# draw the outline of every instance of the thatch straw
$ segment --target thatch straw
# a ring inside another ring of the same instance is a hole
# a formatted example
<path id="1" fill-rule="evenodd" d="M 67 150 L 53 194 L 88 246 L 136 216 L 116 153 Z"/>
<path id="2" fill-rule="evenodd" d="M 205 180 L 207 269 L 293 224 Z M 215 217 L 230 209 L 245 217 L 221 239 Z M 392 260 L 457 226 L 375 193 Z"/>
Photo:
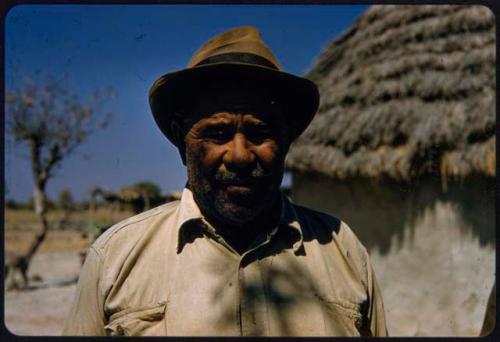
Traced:
<path id="1" fill-rule="evenodd" d="M 480 6 L 434 5 L 416 6 L 371 6 L 343 35 L 331 43 L 320 56 L 307 76 L 318 84 L 321 95 L 320 109 L 309 128 L 293 145 L 287 158 L 287 168 L 302 172 L 318 172 L 337 178 L 367 177 L 372 178 L 383 177 L 404 180 L 435 172 L 444 176 L 465 177 L 471 174 L 495 175 L 495 17 L 488 8 Z"/>

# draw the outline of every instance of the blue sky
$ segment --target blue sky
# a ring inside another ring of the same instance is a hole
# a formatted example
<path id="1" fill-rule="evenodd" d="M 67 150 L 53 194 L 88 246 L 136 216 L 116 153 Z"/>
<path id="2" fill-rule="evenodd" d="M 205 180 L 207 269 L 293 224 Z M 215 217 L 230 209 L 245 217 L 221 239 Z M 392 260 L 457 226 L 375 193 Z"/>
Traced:
<path id="1" fill-rule="evenodd" d="M 324 47 L 346 29 L 368 6 L 362 5 L 192 5 L 22 5 L 14 7 L 8 12 L 5 22 L 5 90 L 14 87 L 24 77 L 34 77 L 39 70 L 60 77 L 64 76 L 65 84 L 84 99 L 96 88 L 112 87 L 117 95 L 106 102 L 104 110 L 114 112 L 114 118 L 109 128 L 90 137 L 73 155 L 66 159 L 48 184 L 48 196 L 55 199 L 62 189 L 68 188 L 77 199 L 87 198 L 89 189 L 95 186 L 115 190 L 142 180 L 149 180 L 158 184 L 165 191 L 180 190 L 186 182 L 185 170 L 175 149 L 162 135 L 153 120 L 148 104 L 147 93 L 151 85 L 159 76 L 185 67 L 192 54 L 209 38 L 230 28 L 242 25 L 253 25 L 259 28 L 265 41 L 271 48 L 287 72 L 302 74 L 310 68 Z M 33 184 L 29 162 L 21 156 L 28 152 L 21 147 L 6 140 L 5 149 L 5 197 L 25 201 L 31 196 Z"/>

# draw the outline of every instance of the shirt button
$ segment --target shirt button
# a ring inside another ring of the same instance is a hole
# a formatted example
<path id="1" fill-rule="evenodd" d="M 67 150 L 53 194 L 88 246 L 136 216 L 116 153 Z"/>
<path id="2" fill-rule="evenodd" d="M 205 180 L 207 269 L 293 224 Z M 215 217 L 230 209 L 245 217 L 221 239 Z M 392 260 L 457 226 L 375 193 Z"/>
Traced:
<path id="1" fill-rule="evenodd" d="M 124 331 L 121 325 L 118 325 L 117 328 L 117 333 L 119 336 L 123 336 L 124 335 Z"/>

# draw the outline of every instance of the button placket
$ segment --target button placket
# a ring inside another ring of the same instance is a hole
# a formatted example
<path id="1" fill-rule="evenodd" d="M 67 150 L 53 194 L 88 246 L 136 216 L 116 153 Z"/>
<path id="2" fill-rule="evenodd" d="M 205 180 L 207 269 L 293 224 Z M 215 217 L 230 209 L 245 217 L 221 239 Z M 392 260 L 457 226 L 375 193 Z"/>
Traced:
<path id="1" fill-rule="evenodd" d="M 241 311 L 249 308 L 242 307 L 242 302 L 247 298 L 242 298 L 246 293 L 245 289 L 246 283 L 245 270 L 250 263 L 252 255 L 259 250 L 263 248 L 268 245 L 271 239 L 272 235 L 268 235 L 265 240 L 251 249 L 242 254 L 239 261 L 238 268 L 238 297 L 237 301 L 238 305 L 237 314 L 239 327 L 241 336 L 243 336 L 246 332 L 244 319 L 245 313 Z M 255 312 L 252 312 L 250 317 L 252 317 L 252 321 L 257 321 Z M 263 287 L 262 279 L 260 279 L 260 287 Z M 254 262 L 259 263 L 259 259 Z"/>
<path id="2" fill-rule="evenodd" d="M 237 323 L 240 334 L 240 336 L 243 336 L 243 329 L 242 318 L 241 307 L 242 295 L 244 283 L 244 275 L 241 266 L 242 257 L 239 262 L 238 265 L 238 273 L 237 282 L 238 280 L 237 288 L 236 309 L 236 311 Z"/>
<path id="3" fill-rule="evenodd" d="M 270 233 L 264 236 L 257 237 L 257 239 L 251 244 L 252 248 L 248 250 L 241 255 L 236 251 L 220 236 L 216 233 L 214 229 L 203 217 L 201 220 L 205 227 L 205 231 L 214 245 L 225 252 L 225 254 L 235 259 L 238 263 L 237 268 L 236 287 L 235 291 L 236 295 L 235 302 L 236 324 L 241 336 L 245 333 L 242 309 L 242 302 L 246 291 L 245 274 L 245 269 L 248 264 L 250 264 L 252 255 L 258 250 L 269 244 L 272 238 L 277 231 L 278 227 Z M 232 286 L 230 282 L 228 286 Z"/>

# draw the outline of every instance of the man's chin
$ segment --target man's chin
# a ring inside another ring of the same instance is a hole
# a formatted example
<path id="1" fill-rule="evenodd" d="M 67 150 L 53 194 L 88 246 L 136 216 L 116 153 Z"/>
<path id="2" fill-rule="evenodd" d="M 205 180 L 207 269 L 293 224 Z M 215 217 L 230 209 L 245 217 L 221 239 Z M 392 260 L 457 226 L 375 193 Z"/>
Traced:
<path id="1" fill-rule="evenodd" d="M 210 212 L 220 220 L 229 224 L 240 225 L 251 222 L 255 220 L 266 211 L 266 208 L 272 205 L 274 196 L 267 189 L 257 188 L 239 187 L 236 186 L 232 187 L 226 187 L 212 190 L 210 196 L 200 196 L 202 207 L 205 203 L 205 208 L 211 208 Z"/>
<path id="2" fill-rule="evenodd" d="M 236 224 L 244 224 L 250 222 L 258 217 L 260 213 L 262 208 L 259 206 L 246 206 L 239 204 L 228 202 L 222 203 L 216 203 L 216 209 L 218 214 L 221 218 L 229 223 Z"/>

